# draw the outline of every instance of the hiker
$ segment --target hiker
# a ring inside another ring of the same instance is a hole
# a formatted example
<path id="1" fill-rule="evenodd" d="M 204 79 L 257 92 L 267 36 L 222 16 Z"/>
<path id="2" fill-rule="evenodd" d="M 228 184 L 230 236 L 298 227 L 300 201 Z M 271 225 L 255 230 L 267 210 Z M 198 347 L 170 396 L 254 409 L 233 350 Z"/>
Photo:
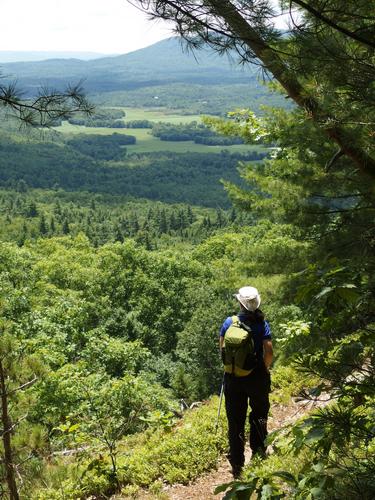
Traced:
<path id="1" fill-rule="evenodd" d="M 266 447 L 264 442 L 267 434 L 267 419 L 269 410 L 270 370 L 273 354 L 270 328 L 259 308 L 261 300 L 257 288 L 246 286 L 239 289 L 238 293 L 234 295 L 240 305 L 240 311 L 236 316 L 228 317 L 224 322 L 220 331 L 220 349 L 225 367 L 224 382 L 225 405 L 228 423 L 229 451 L 229 458 L 234 478 L 238 478 L 244 464 L 244 452 L 245 438 L 244 433 L 246 417 L 249 403 L 251 410 L 249 417 L 250 427 L 250 447 L 253 455 L 265 455 Z M 243 355 L 247 358 L 243 363 L 240 355 L 230 354 L 231 337 L 239 337 L 240 334 L 246 338 L 248 352 Z M 239 364 L 243 366 L 235 366 L 235 360 Z M 227 340 L 225 336 L 227 332 Z"/>

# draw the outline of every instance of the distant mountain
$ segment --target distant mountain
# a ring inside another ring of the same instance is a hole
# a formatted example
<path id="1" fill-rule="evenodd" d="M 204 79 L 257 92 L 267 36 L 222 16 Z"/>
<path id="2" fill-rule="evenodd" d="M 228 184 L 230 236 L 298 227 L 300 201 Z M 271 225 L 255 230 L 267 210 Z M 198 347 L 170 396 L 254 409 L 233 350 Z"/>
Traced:
<path id="1" fill-rule="evenodd" d="M 70 58 L 85 60 L 90 60 L 104 57 L 108 56 L 102 53 L 90 52 L 81 52 L 69 51 L 0 51 L 0 64 L 16 62 L 21 62 L 42 61 L 50 59 L 72 59 Z"/>
<path id="2" fill-rule="evenodd" d="M 68 85 L 82 81 L 84 89 L 92 102 L 99 106 L 146 107 L 163 107 L 182 110 L 185 114 L 224 114 L 229 110 L 241 107 L 249 107 L 260 114 L 264 105 L 286 107 L 289 103 L 281 96 L 271 92 L 259 82 L 260 69 L 256 66 L 240 66 L 226 56 L 221 56 L 209 49 L 192 52 L 184 51 L 179 38 L 173 37 L 147 47 L 124 55 L 103 57 L 91 60 L 85 60 L 73 58 L 63 59 L 57 58 L 32 62 L 20 62 L 0 64 L 0 72 L 9 81 L 16 81 L 24 96 L 32 96 L 41 87 L 62 89 Z"/>
<path id="3" fill-rule="evenodd" d="M 87 92 L 92 93 L 135 89 L 145 87 L 175 83 L 208 84 L 212 85 L 238 83 L 246 83 L 255 78 L 255 70 L 250 68 L 246 71 L 225 57 L 221 57 L 209 50 L 200 50 L 193 54 L 182 50 L 180 41 L 176 36 L 150 46 L 124 55 L 100 58 L 87 61 L 79 59 L 51 59 L 35 62 L 22 62 L 1 64 L 1 72 L 9 79 L 17 79 L 21 87 L 30 95 L 39 84 L 55 87 L 60 87 L 78 80 L 84 80 L 84 86 Z"/>

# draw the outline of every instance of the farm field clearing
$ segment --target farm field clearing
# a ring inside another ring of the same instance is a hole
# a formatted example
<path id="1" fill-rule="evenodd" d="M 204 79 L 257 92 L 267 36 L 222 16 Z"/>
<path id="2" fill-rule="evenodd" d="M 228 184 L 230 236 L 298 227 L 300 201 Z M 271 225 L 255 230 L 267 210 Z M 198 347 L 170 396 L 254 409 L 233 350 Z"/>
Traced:
<path id="1" fill-rule="evenodd" d="M 245 153 L 253 151 L 264 151 L 267 149 L 258 145 L 248 145 L 240 144 L 229 146 L 209 146 L 202 144 L 197 144 L 192 141 L 162 141 L 158 138 L 153 136 L 150 129 L 140 128 L 120 128 L 90 127 L 74 125 L 64 121 L 62 125 L 55 130 L 67 135 L 84 134 L 109 135 L 116 133 L 136 136 L 137 144 L 126 146 L 128 153 L 142 153 L 168 151 L 175 153 L 185 153 L 189 152 L 198 153 L 219 153 L 224 150 L 234 153 Z M 181 123 L 189 123 L 193 121 L 201 121 L 201 115 L 186 115 L 175 113 L 170 113 L 170 110 L 162 108 L 155 109 L 131 108 L 115 108 L 125 110 L 126 116 L 123 121 L 140 120 L 148 120 L 158 122 L 168 122 L 176 124 Z"/>
<path id="2" fill-rule="evenodd" d="M 193 121 L 201 122 L 202 115 L 194 114 L 188 115 L 183 113 L 179 113 L 178 110 L 173 111 L 167 108 L 159 107 L 161 108 L 137 108 L 119 107 L 111 109 L 120 109 L 126 113 L 124 121 L 139 120 L 148 120 L 156 122 L 167 122 L 175 124 L 184 123 L 189 123 Z"/>

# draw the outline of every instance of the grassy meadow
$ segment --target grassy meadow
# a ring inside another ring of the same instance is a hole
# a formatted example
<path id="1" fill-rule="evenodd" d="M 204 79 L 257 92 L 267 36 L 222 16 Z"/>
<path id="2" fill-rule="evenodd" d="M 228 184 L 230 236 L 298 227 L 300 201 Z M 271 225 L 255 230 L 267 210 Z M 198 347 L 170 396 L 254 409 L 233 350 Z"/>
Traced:
<path id="1" fill-rule="evenodd" d="M 202 115 L 194 114 L 186 114 L 186 112 L 175 110 L 171 110 L 167 108 L 163 107 L 157 108 L 136 108 L 122 107 L 117 109 L 122 109 L 126 114 L 124 121 L 137 120 L 143 120 L 145 119 L 156 122 L 166 122 L 176 124 L 185 123 L 189 123 L 193 121 L 201 121 Z"/>
<path id="2" fill-rule="evenodd" d="M 229 146 L 210 146 L 202 144 L 197 144 L 192 141 L 162 141 L 158 138 L 151 135 L 151 130 L 142 128 L 122 129 L 118 129 L 101 127 L 91 127 L 72 125 L 66 121 L 59 127 L 55 130 L 63 134 L 72 135 L 85 133 L 88 134 L 109 135 L 117 133 L 135 136 L 137 141 L 136 145 L 130 145 L 126 146 L 128 153 L 141 153 L 167 151 L 175 153 L 185 153 L 189 152 L 196 153 L 219 153 L 224 149 L 234 153 L 244 153 L 255 150 L 259 151 L 263 149 L 261 146 L 245 145 L 242 144 Z M 142 108 L 118 108 L 123 110 L 126 114 L 124 121 L 141 120 L 147 120 L 155 122 L 166 122 L 176 124 L 189 123 L 193 121 L 201 121 L 201 115 L 188 115 L 180 113 L 176 111 L 172 112 L 165 108 L 152 109 Z"/>

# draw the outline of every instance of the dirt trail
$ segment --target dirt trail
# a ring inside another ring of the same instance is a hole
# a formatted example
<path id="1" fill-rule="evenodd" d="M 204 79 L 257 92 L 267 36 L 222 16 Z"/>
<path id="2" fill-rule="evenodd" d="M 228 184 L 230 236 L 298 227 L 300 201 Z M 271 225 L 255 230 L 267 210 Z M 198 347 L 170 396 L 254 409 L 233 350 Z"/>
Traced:
<path id="1" fill-rule="evenodd" d="M 167 498 L 171 500 L 219 500 L 221 496 L 213 494 L 215 487 L 223 483 L 229 482 L 233 480 L 230 470 L 230 465 L 226 459 L 222 457 L 217 470 L 211 472 L 201 476 L 195 481 L 187 485 L 181 485 L 177 484 L 165 487 L 164 492 Z M 271 410 L 271 414 L 268 421 L 268 428 L 271 431 L 294 421 L 304 414 L 319 404 L 309 401 L 303 400 L 298 402 L 294 401 L 289 406 L 273 405 Z M 251 453 L 248 447 L 245 456 L 246 456 L 245 463 L 249 463 Z"/>

